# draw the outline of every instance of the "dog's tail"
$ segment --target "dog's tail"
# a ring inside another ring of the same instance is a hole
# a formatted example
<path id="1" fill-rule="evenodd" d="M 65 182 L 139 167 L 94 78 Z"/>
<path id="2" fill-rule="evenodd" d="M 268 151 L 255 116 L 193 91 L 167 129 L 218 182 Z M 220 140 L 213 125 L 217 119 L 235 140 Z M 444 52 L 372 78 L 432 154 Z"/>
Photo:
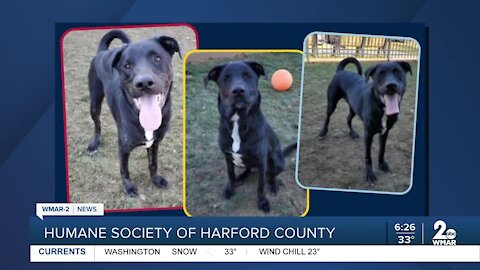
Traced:
<path id="1" fill-rule="evenodd" d="M 97 52 L 108 50 L 111 42 L 116 38 L 120 39 L 123 43 L 127 44 L 130 43 L 130 38 L 128 37 L 126 33 L 120 30 L 112 30 L 108 32 L 102 37 L 102 38 L 99 44 L 98 50 Z"/>
<path id="2" fill-rule="evenodd" d="M 363 74 L 361 65 L 357 59 L 353 57 L 350 57 L 343 59 L 339 64 L 336 71 L 337 72 L 344 70 L 345 66 L 351 63 L 355 65 L 357 68 L 358 74 L 362 76 Z"/>
<path id="3" fill-rule="evenodd" d="M 282 153 L 284 157 L 288 155 L 294 150 L 297 148 L 297 143 L 292 143 L 294 144 L 289 145 L 283 149 Z"/>

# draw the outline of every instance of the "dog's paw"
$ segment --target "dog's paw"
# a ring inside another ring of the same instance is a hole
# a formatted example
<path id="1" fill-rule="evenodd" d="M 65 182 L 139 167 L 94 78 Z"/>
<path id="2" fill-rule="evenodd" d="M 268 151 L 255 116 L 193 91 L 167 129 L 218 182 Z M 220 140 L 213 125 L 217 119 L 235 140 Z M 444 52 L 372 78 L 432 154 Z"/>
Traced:
<path id="1" fill-rule="evenodd" d="M 124 180 L 123 183 L 123 189 L 126 195 L 130 196 L 131 197 L 138 197 L 138 191 L 136 187 L 128 180 Z"/>
<path id="2" fill-rule="evenodd" d="M 379 169 L 384 172 L 389 172 L 390 170 L 388 163 L 384 161 L 385 162 L 380 162 L 379 165 Z"/>
<path id="3" fill-rule="evenodd" d="M 157 174 L 152 177 L 152 179 L 153 183 L 159 188 L 166 188 L 168 186 L 168 182 L 161 176 Z"/>
<path id="4" fill-rule="evenodd" d="M 273 195 L 276 196 L 279 190 L 279 186 L 277 182 L 273 182 L 275 183 L 271 183 L 270 186 L 270 190 Z"/>
<path id="5" fill-rule="evenodd" d="M 259 198 L 258 203 L 258 208 L 264 212 L 267 213 L 271 212 L 270 211 L 270 204 L 267 198 L 265 197 L 261 198 Z"/>
<path id="6" fill-rule="evenodd" d="M 88 146 L 87 149 L 88 155 L 91 156 L 95 154 L 99 146 L 99 142 L 92 141 Z"/>
<path id="7" fill-rule="evenodd" d="M 224 190 L 224 198 L 226 199 L 230 199 L 235 194 L 234 190 L 235 189 L 229 186 L 227 186 Z"/>
<path id="8" fill-rule="evenodd" d="M 378 181 L 377 180 L 377 179 L 374 173 L 372 168 L 370 166 L 368 169 L 367 167 L 366 181 L 373 184 Z"/>
<path id="9" fill-rule="evenodd" d="M 360 138 L 359 134 L 356 132 L 352 130 L 349 134 L 352 139 L 356 140 Z"/>
<path id="10" fill-rule="evenodd" d="M 326 138 L 327 132 L 328 131 L 322 130 L 319 134 L 319 138 L 320 140 L 324 140 Z"/>

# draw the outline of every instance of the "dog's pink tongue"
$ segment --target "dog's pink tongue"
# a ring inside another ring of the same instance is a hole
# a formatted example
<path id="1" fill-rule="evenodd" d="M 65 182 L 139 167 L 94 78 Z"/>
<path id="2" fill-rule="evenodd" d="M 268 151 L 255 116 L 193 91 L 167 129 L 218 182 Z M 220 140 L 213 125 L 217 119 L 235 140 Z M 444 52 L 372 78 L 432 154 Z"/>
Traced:
<path id="1" fill-rule="evenodd" d="M 385 102 L 386 110 L 386 114 L 388 115 L 397 114 L 399 113 L 398 96 L 399 95 L 394 94 L 392 95 L 383 95 Z"/>
<path id="2" fill-rule="evenodd" d="M 157 100 L 157 96 L 153 95 L 145 95 L 140 98 L 140 109 L 139 120 L 141 125 L 144 129 L 149 131 L 153 131 L 159 128 L 162 122 L 162 112 Z"/>

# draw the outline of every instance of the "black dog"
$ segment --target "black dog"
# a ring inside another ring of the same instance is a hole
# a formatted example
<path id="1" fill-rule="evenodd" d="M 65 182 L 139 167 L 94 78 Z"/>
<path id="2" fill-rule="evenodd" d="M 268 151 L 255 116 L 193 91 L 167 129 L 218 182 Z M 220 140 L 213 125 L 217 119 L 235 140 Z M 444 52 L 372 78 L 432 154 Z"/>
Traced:
<path id="1" fill-rule="evenodd" d="M 171 37 L 163 36 L 132 43 L 126 34 L 119 30 L 112 30 L 101 39 L 97 53 L 91 63 L 89 72 L 90 108 L 90 113 L 94 123 L 94 136 L 88 148 L 88 153 L 93 154 L 99 147 L 101 130 L 99 117 L 103 100 L 105 96 L 117 126 L 120 167 L 124 191 L 131 196 L 138 196 L 137 189 L 130 179 L 128 167 L 129 154 L 136 146 L 143 146 L 147 148 L 148 166 L 151 178 L 155 185 L 159 187 L 167 187 L 167 181 L 157 173 L 157 155 L 159 143 L 166 134 L 171 116 L 171 101 L 170 94 L 173 82 L 172 57 L 176 51 L 180 54 L 178 42 Z M 120 39 L 125 44 L 118 48 L 109 49 L 109 45 L 116 38 Z"/>
<path id="2" fill-rule="evenodd" d="M 406 72 L 412 73 L 410 64 L 402 61 L 382 63 L 369 68 L 365 73 L 365 78 L 362 77 L 362 67 L 356 58 L 346 58 L 339 63 L 337 70 L 328 87 L 328 99 L 327 116 L 325 120 L 323 128 L 319 135 L 321 139 L 325 138 L 328 131 L 329 118 L 336 108 L 338 101 L 343 98 L 346 100 L 350 108 L 350 112 L 347 118 L 347 123 L 350 130 L 350 135 L 354 140 L 360 137 L 352 127 L 352 119 L 357 114 L 364 124 L 365 147 L 366 181 L 373 183 L 377 181 L 376 177 L 373 171 L 371 157 L 371 147 L 374 135 L 380 132 L 379 168 L 385 172 L 389 172 L 389 167 L 387 163 L 384 159 L 385 147 L 389 131 L 397 121 L 400 108 L 400 104 L 406 89 Z M 344 70 L 345 66 L 350 63 L 354 63 L 358 70 L 358 74 Z M 386 119 L 386 124 L 381 123 L 384 116 Z M 368 81 L 370 77 L 374 78 L 372 82 Z"/>
<path id="3" fill-rule="evenodd" d="M 265 212 L 270 212 L 270 204 L 264 193 L 265 180 L 268 178 L 271 192 L 275 195 L 278 190 L 277 175 L 284 170 L 285 161 L 284 157 L 295 148 L 296 144 L 290 145 L 282 151 L 279 139 L 266 120 L 260 108 L 261 98 L 258 88 L 259 76 L 265 76 L 265 71 L 261 64 L 251 61 L 233 62 L 217 66 L 210 70 L 204 81 L 206 87 L 209 80 L 215 81 L 219 87 L 218 100 L 218 108 L 220 116 L 219 135 L 219 146 L 225 157 L 229 179 L 223 195 L 228 199 L 234 195 L 235 185 L 245 179 L 253 168 L 257 168 L 259 173 L 259 179 L 257 192 L 258 196 L 258 207 Z M 242 174 L 236 177 L 233 165 L 246 169 Z"/>

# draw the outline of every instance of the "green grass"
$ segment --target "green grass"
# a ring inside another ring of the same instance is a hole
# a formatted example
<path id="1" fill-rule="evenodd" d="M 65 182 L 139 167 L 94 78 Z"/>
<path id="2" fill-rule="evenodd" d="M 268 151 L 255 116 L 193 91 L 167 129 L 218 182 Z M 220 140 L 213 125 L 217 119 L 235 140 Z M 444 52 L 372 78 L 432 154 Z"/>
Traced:
<path id="1" fill-rule="evenodd" d="M 158 189 L 151 181 L 148 173 L 147 154 L 144 148 L 136 148 L 130 156 L 129 165 L 131 180 L 138 187 L 139 197 L 135 198 L 128 197 L 123 193 L 118 161 L 117 136 L 116 126 L 106 101 L 103 104 L 101 117 L 102 125 L 102 134 L 100 147 L 92 158 L 85 152 L 93 134 L 93 122 L 90 117 L 89 110 L 89 93 L 87 79 L 89 64 L 97 49 L 98 43 L 107 30 L 96 30 L 94 31 L 78 31 L 70 32 L 65 38 L 64 43 L 66 107 L 70 193 L 72 202 L 91 202 L 104 203 L 106 209 L 126 209 L 177 206 L 181 206 L 182 202 L 182 89 L 183 70 L 182 61 L 176 54 L 173 58 L 174 80 L 172 96 L 173 100 L 173 114 L 170 130 L 160 145 L 158 169 L 159 173 L 167 179 L 170 185 L 167 189 Z M 126 31 L 133 41 L 164 35 L 168 35 L 177 39 L 184 53 L 196 48 L 194 31 L 187 27 L 160 27 L 158 28 L 128 29 Z M 118 46 L 119 42 L 115 40 L 113 46 Z"/>
<path id="2" fill-rule="evenodd" d="M 243 185 L 237 187 L 235 196 L 229 200 L 225 200 L 222 195 L 227 178 L 226 167 L 224 157 L 217 144 L 219 117 L 217 106 L 217 98 L 218 88 L 214 82 L 210 82 L 206 90 L 203 84 L 203 78 L 213 66 L 230 61 L 247 59 L 255 60 L 263 64 L 267 72 L 268 81 L 260 77 L 259 86 L 262 97 L 262 103 L 261 108 L 272 127 L 279 137 L 283 147 L 297 141 L 297 129 L 301 67 L 302 54 L 294 53 L 255 53 L 238 55 L 233 58 L 219 58 L 218 54 L 212 59 L 205 59 L 199 62 L 188 62 L 187 67 L 187 152 L 187 210 L 194 216 L 228 215 L 235 216 L 244 216 L 265 215 L 256 207 L 256 188 L 259 174 L 253 172 Z M 299 188 L 295 181 L 294 175 L 295 163 L 295 153 L 286 158 L 286 170 L 279 175 L 280 190 L 276 198 L 267 192 L 272 208 L 270 215 L 283 216 L 298 216 L 304 212 L 306 203 L 305 190 Z M 286 68 L 291 72 L 294 78 L 293 88 L 286 92 L 277 92 L 272 89 L 269 82 L 271 74 L 279 68 Z"/>
<path id="3" fill-rule="evenodd" d="M 327 87 L 337 67 L 337 63 L 326 63 L 306 64 L 304 90 L 302 108 L 302 121 L 300 137 L 299 180 L 303 185 L 313 187 L 349 189 L 354 190 L 370 190 L 396 192 L 404 192 L 410 187 L 412 148 L 415 111 L 417 64 L 412 62 L 413 75 L 407 75 L 407 89 L 401 104 L 400 118 L 391 131 L 388 138 L 385 157 L 390 166 L 391 172 L 386 174 L 377 169 L 378 163 L 378 136 L 375 136 L 372 151 L 372 159 L 378 181 L 374 186 L 365 181 L 364 149 L 363 136 L 363 124 L 357 115 L 353 121 L 353 126 L 362 138 L 353 141 L 349 136 L 346 120 L 349 111 L 348 106 L 343 99 L 339 102 L 336 110 L 331 118 L 328 134 L 326 140 L 319 140 L 318 136 L 326 116 L 327 100 Z M 364 70 L 376 63 L 361 63 Z M 356 71 L 353 65 L 348 65 L 347 70 Z"/>

